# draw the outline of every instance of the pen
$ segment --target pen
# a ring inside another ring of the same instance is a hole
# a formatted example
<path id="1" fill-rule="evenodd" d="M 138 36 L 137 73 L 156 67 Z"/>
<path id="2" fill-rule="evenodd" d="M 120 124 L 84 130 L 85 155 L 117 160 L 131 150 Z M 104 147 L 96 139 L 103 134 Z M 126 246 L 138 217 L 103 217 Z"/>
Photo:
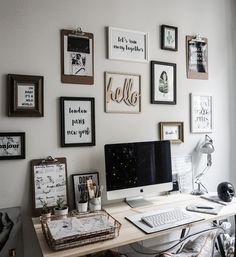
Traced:
<path id="1" fill-rule="evenodd" d="M 196 208 L 201 209 L 215 209 L 213 207 L 205 206 L 196 206 Z"/>

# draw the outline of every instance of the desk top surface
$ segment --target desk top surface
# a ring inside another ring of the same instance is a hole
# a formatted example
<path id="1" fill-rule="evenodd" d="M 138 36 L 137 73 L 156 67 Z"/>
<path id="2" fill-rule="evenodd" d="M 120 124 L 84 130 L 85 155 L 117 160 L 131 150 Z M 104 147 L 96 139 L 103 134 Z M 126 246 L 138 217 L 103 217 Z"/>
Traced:
<path id="1" fill-rule="evenodd" d="M 46 257 L 75 257 L 82 256 L 93 253 L 129 244 L 135 242 L 152 238 L 160 236 L 179 230 L 183 228 L 194 226 L 207 222 L 228 217 L 236 214 L 236 204 L 229 204 L 228 206 L 224 206 L 218 215 L 213 215 L 209 214 L 197 213 L 205 220 L 197 222 L 193 224 L 184 225 L 176 228 L 172 228 L 164 231 L 150 234 L 146 234 L 138 228 L 125 219 L 126 216 L 135 215 L 135 214 L 149 211 L 157 209 L 166 209 L 171 207 L 175 207 L 186 208 L 186 206 L 194 202 L 202 202 L 209 203 L 209 201 L 203 199 L 199 199 L 199 196 L 195 196 L 186 194 L 172 194 L 174 195 L 162 196 L 148 199 L 153 202 L 153 205 L 143 207 L 135 208 L 130 208 L 126 203 L 122 202 L 103 206 L 103 208 L 122 224 L 119 236 L 113 239 L 78 247 L 69 250 L 53 251 L 49 248 L 43 234 L 40 223 L 39 218 L 32 218 L 33 222 L 34 228 L 36 232 L 43 256 Z"/>

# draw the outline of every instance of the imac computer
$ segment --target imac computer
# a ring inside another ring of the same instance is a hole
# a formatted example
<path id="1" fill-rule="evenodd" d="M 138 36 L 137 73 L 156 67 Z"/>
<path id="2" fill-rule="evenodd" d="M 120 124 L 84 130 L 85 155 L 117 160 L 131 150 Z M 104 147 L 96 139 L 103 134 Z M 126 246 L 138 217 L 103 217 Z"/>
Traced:
<path id="1" fill-rule="evenodd" d="M 147 142 L 124 143 L 114 144 L 108 144 L 104 146 L 105 154 L 107 200 L 112 200 L 125 198 L 126 202 L 132 207 L 137 207 L 141 205 L 150 204 L 143 199 L 143 196 L 156 195 L 161 192 L 172 190 L 173 186 L 172 181 L 171 152 L 170 145 L 170 141 L 151 141 Z"/>

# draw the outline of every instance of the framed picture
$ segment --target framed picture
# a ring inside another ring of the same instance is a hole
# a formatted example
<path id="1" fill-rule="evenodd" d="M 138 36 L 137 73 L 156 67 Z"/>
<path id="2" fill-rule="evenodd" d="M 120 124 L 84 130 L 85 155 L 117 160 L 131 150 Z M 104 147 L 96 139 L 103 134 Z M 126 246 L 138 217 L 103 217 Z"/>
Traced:
<path id="1" fill-rule="evenodd" d="M 61 146 L 65 147 L 76 146 L 95 146 L 95 99 L 86 97 L 60 97 L 61 113 Z"/>
<path id="2" fill-rule="evenodd" d="M 105 72 L 105 112 L 120 113 L 141 113 L 141 75 L 133 74 L 119 73 L 109 72 Z"/>
<path id="3" fill-rule="evenodd" d="M 186 59 L 187 73 L 187 78 L 192 79 L 202 79 L 207 80 L 208 78 L 208 39 L 198 35 L 196 36 L 186 36 L 186 55 L 187 61 Z"/>
<path id="4" fill-rule="evenodd" d="M 52 208 L 56 206 L 58 198 L 62 199 L 64 204 L 68 206 L 68 196 L 67 167 L 66 158 L 62 157 L 58 158 L 52 158 L 51 156 L 45 159 L 39 159 L 31 160 L 31 173 L 33 193 L 33 214 L 38 217 L 41 213 L 44 201 L 47 205 L 47 206 Z"/>
<path id="5" fill-rule="evenodd" d="M 171 104 L 175 105 L 176 103 L 176 64 L 156 61 L 151 61 L 151 103 L 156 104 Z"/>
<path id="6" fill-rule="evenodd" d="M 0 160 L 20 159 L 25 159 L 25 133 L 23 132 L 1 132 L 0 135 Z"/>
<path id="7" fill-rule="evenodd" d="M 44 114 L 43 83 L 43 76 L 20 75 L 12 74 L 7 74 L 8 94 L 8 116 L 21 117 L 42 117 Z"/>
<path id="8" fill-rule="evenodd" d="M 148 60 L 148 33 L 143 32 L 124 29 L 120 28 L 108 27 L 108 57 L 109 59 L 118 60 L 130 61 L 139 62 L 147 62 Z"/>
<path id="9" fill-rule="evenodd" d="M 161 28 L 161 49 L 173 51 L 177 51 L 178 49 L 178 28 L 176 27 L 171 26 L 167 25 L 162 25 Z"/>
<path id="10" fill-rule="evenodd" d="M 184 123 L 182 122 L 160 122 L 160 139 L 163 140 L 170 140 L 172 144 L 173 143 L 183 143 L 184 141 Z"/>
<path id="11" fill-rule="evenodd" d="M 97 172 L 89 172 L 91 173 L 73 174 L 72 177 L 73 188 L 74 196 L 74 203 L 76 208 L 77 208 L 79 197 L 80 188 L 83 187 L 87 187 L 87 180 L 92 179 L 94 188 L 98 188 L 99 184 L 99 173 Z"/>
<path id="12" fill-rule="evenodd" d="M 61 81 L 64 83 L 82 84 L 86 84 L 90 85 L 94 83 L 94 37 L 92 33 L 82 32 L 80 28 L 76 30 L 61 30 Z"/>
<path id="13" fill-rule="evenodd" d="M 213 97 L 210 95 L 198 95 L 190 94 L 191 110 L 191 132 L 194 133 L 209 133 L 213 131 L 213 122 L 212 118 L 213 108 Z"/>

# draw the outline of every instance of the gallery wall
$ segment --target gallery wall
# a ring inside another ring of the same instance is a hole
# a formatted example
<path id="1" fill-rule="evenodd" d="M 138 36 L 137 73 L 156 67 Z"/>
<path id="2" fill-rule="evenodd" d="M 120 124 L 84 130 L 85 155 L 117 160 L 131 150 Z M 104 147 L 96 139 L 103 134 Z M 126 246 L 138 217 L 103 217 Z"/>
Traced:
<path id="1" fill-rule="evenodd" d="M 32 195 L 31 191 L 30 160 L 44 158 L 50 155 L 57 157 L 66 157 L 68 171 L 70 204 L 73 204 L 71 181 L 71 174 L 93 171 L 99 171 L 101 183 L 105 185 L 104 143 L 127 142 L 159 139 L 159 132 L 158 123 L 162 121 L 184 121 L 184 143 L 172 145 L 172 155 L 179 155 L 192 154 L 195 173 L 207 163 L 205 157 L 196 155 L 195 146 L 204 138 L 204 134 L 196 134 L 190 133 L 190 106 L 189 93 L 213 95 L 213 133 L 209 134 L 213 139 L 216 150 L 212 156 L 213 164 L 209 172 L 204 178 L 203 182 L 210 191 L 215 191 L 217 184 L 223 180 L 232 180 L 234 152 L 233 143 L 236 139 L 234 135 L 236 121 L 234 117 L 235 101 L 234 80 L 235 54 L 232 49 L 235 44 L 235 5 L 233 1 L 215 0 L 202 1 L 184 0 L 180 1 L 162 0 L 132 0 L 126 1 L 102 0 L 98 1 L 90 0 L 85 1 L 79 0 L 44 0 L 40 1 L 34 0 L 1 0 L 0 7 L 0 27 L 1 41 L 0 54 L 1 58 L 0 67 L 0 132 L 26 132 L 26 158 L 22 160 L 10 160 L 0 161 L 0 208 L 21 206 L 24 223 L 23 228 L 25 244 L 25 256 L 40 256 L 40 251 L 31 224 Z M 84 30 L 94 34 L 95 72 L 93 85 L 62 84 L 60 78 L 60 29 L 73 29 L 79 26 Z M 59 100 L 60 96 L 95 97 L 95 113 L 96 145 L 88 147 L 72 147 L 64 148 L 60 147 L 60 123 Z M 6 84 L 6 77 L 8 73 L 44 76 L 44 117 L 7 117 Z M 104 112 L 104 71 L 140 74 L 142 91 L 142 109 L 140 114 L 113 114 Z M 114 61 L 107 59 L 107 42 L 106 29 L 107 25 L 115 27 L 145 32 L 149 33 L 149 63 Z M 150 97 L 150 60 L 169 62 L 177 64 L 177 105 L 169 105 L 151 104 Z M 207 37 L 209 44 L 209 80 L 192 80 L 186 78 L 186 64 L 185 35 L 197 35 Z M 160 27 L 163 23 L 178 27 L 179 37 L 179 48 L 177 52 L 160 50 Z M 106 202 L 105 192 L 102 200 Z"/>

